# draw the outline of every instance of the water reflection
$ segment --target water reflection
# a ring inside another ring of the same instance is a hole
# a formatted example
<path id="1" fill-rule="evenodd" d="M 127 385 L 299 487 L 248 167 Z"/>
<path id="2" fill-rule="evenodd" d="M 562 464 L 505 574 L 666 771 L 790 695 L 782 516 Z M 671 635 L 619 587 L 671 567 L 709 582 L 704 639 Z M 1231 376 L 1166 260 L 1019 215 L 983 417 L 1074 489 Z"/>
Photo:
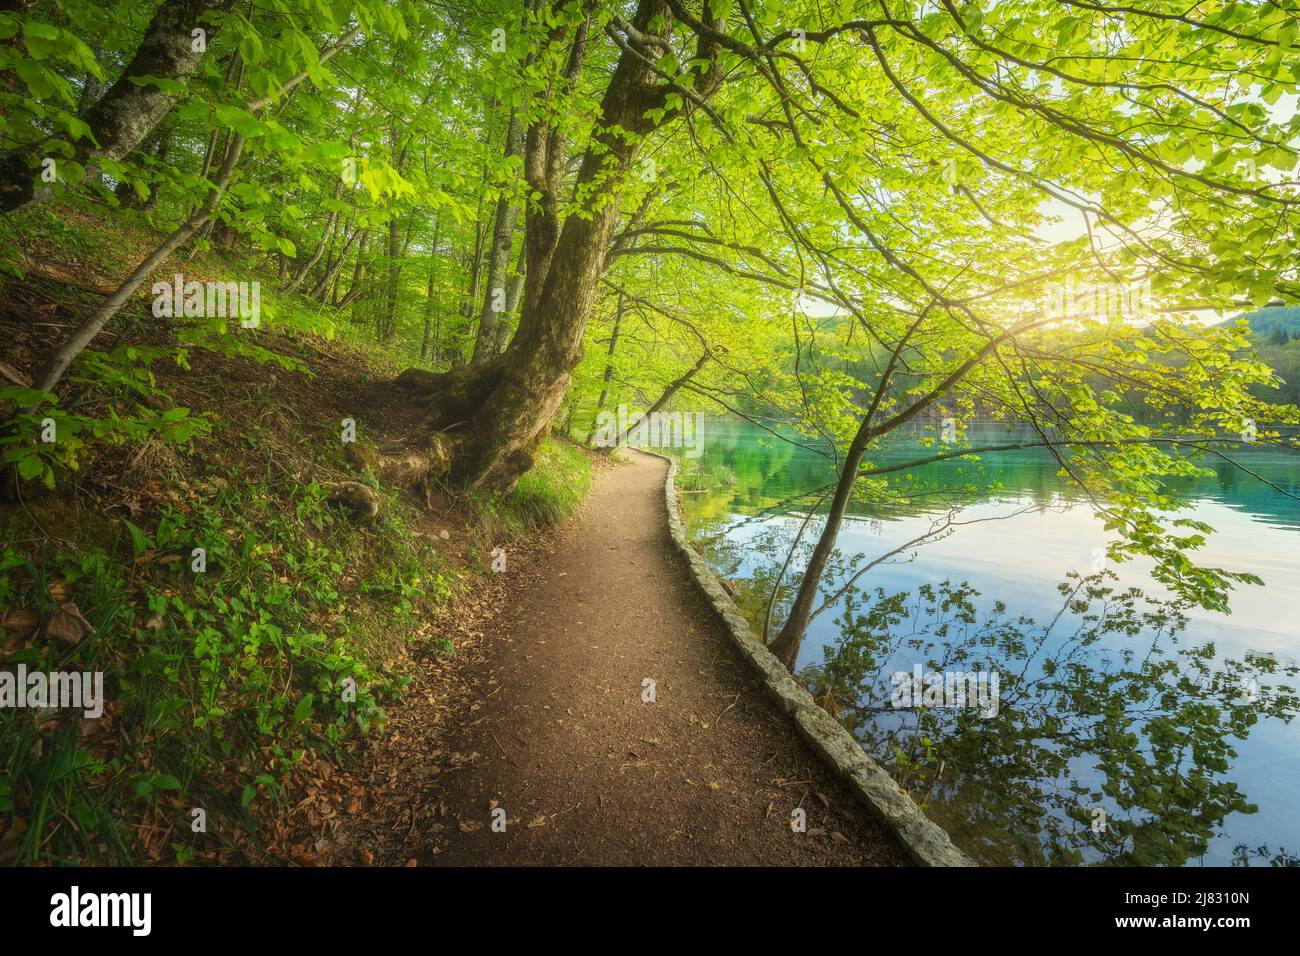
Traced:
<path id="1" fill-rule="evenodd" d="M 899 475 L 877 501 L 856 503 L 823 590 L 827 610 L 812 624 L 800 657 L 802 676 L 971 854 L 989 863 L 1292 864 L 1299 849 L 1300 741 L 1292 721 L 1297 705 L 1291 682 L 1300 661 L 1299 619 L 1300 525 L 1300 468 L 1293 454 L 1248 448 L 1239 458 L 1259 479 L 1216 461 L 1211 476 L 1180 480 L 1174 491 L 1195 502 L 1195 516 L 1220 529 L 1202 557 L 1221 566 L 1258 573 L 1268 585 L 1238 590 L 1230 617 L 1171 605 L 1138 563 L 1120 568 L 1123 577 L 1096 576 L 1088 565 L 1106 538 L 1089 510 L 1059 478 L 1055 460 L 1039 449 L 927 466 L 909 479 Z M 781 622 L 793 578 L 770 605 L 774 581 L 800 525 L 834 475 L 832 463 L 804 449 L 767 438 L 743 423 L 722 423 L 683 482 L 687 528 L 715 571 L 728 578 L 755 627 Z M 940 708 L 899 711 L 890 706 L 890 675 L 919 665 L 940 670 L 998 670 L 1003 703 L 996 718 Z M 909 549 L 908 543 L 944 522 L 954 525 L 932 543 Z M 1018 440 L 999 428 L 972 436 L 973 444 Z M 914 445 L 878 453 L 873 463 L 916 456 Z M 870 560 L 893 555 L 853 581 Z M 803 544 L 808 548 L 819 530 L 815 518 Z"/>

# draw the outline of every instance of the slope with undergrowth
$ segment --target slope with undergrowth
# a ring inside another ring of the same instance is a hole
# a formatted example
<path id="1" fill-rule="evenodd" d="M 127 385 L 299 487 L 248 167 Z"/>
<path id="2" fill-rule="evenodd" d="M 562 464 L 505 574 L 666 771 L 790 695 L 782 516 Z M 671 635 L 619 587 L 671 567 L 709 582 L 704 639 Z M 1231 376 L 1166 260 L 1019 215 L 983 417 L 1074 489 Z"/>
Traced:
<path id="1" fill-rule="evenodd" d="M 418 411 L 391 400 L 386 387 L 395 359 L 340 316 L 321 316 L 299 300 L 268 298 L 263 327 L 234 334 L 210 321 L 156 319 L 142 296 L 83 357 L 55 401 L 27 421 L 25 379 L 59 335 L 94 307 L 114 272 L 111 250 L 131 243 L 79 213 L 42 211 L 24 245 L 28 255 L 0 298 L 6 465 L 0 515 L 0 610 L 4 626 L 1 671 L 103 673 L 104 712 L 88 719 L 80 710 L 0 707 L 0 863 L 215 861 L 285 858 L 277 824 L 310 778 L 319 778 L 384 725 L 387 711 L 402 706 L 414 655 L 452 654 L 459 601 L 489 569 L 493 546 L 564 517 L 586 489 L 588 459 L 573 446 L 552 441 L 509 499 L 461 497 L 433 487 L 414 497 L 386 489 L 355 451 L 401 437 L 418 423 Z M 338 495 L 345 482 L 371 489 L 379 515 L 359 518 Z M 185 262 L 187 277 L 224 278 L 231 266 L 214 256 Z M 53 421 L 55 442 L 41 442 L 41 423 Z M 345 419 L 355 424 L 356 445 L 345 441 Z"/>

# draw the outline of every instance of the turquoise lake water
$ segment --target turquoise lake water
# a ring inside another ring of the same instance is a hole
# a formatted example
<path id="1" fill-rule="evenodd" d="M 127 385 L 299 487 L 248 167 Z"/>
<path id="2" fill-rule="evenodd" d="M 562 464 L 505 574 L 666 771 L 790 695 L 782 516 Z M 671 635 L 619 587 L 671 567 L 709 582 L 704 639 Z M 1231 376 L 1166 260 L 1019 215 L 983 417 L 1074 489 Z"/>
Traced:
<path id="1" fill-rule="evenodd" d="M 1251 446 L 1232 455 L 1258 478 L 1220 460 L 1204 478 L 1180 479 L 1174 489 L 1191 507 L 1177 515 L 1207 522 L 1216 532 L 1194 558 L 1200 564 L 1256 574 L 1265 585 L 1237 585 L 1227 614 L 1190 607 L 1180 628 L 1161 616 L 1158 602 L 1170 596 L 1152 580 L 1150 562 L 1105 563 L 1107 535 L 1089 503 L 1058 474 L 1059 464 L 1043 449 L 988 455 L 980 462 L 944 462 L 890 479 L 895 501 L 855 504 L 837 542 L 842 556 L 823 584 L 826 606 L 813 621 L 799 652 L 800 676 L 970 854 L 989 864 L 1133 863 L 1183 865 L 1294 863 L 1300 846 L 1300 732 L 1295 721 L 1300 649 L 1300 499 L 1300 454 Z M 835 474 L 827 458 L 780 440 L 743 420 L 706 419 L 702 457 L 684 461 L 681 501 L 688 532 L 716 573 L 731 582 L 744 609 L 761 632 L 774 577 L 809 510 Z M 991 717 L 963 708 L 894 708 L 892 674 L 922 670 L 998 671 L 1002 678 L 1000 712 Z M 820 523 L 812 519 L 772 615 L 776 626 Z M 846 595 L 837 593 L 862 566 L 947 523 L 947 532 L 868 569 Z M 884 463 L 921 457 L 920 430 L 871 460 Z M 1020 433 L 995 424 L 971 428 L 970 444 L 1020 440 Z M 1102 568 L 1115 578 L 1088 578 Z"/>

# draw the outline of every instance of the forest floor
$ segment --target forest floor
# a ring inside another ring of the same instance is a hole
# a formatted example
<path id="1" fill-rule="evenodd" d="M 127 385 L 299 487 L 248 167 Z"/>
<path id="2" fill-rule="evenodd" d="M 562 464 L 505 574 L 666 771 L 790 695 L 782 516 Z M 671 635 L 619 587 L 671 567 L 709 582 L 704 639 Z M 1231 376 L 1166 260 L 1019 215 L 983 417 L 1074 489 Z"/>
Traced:
<path id="1" fill-rule="evenodd" d="M 879 827 L 797 736 L 791 722 L 770 705 L 672 548 L 664 511 L 665 461 L 630 451 L 628 460 L 603 464 L 578 515 L 523 551 L 512 551 L 479 598 L 482 620 L 462 627 L 455 659 L 431 657 L 423 661 L 407 707 L 393 714 L 386 734 L 361 763 L 333 784 L 357 796 L 348 812 L 316 846 L 321 862 L 400 865 L 549 864 L 901 865 L 906 862 L 894 839 Z M 789 822 L 796 807 L 806 811 L 807 832 L 794 833 Z M 654 701 L 646 701 L 647 678 L 654 682 Z"/>
<path id="2" fill-rule="evenodd" d="M 768 702 L 672 547 L 664 509 L 665 461 L 636 454 L 617 462 L 552 438 L 512 495 L 500 501 L 435 489 L 422 501 L 380 486 L 339 441 L 341 420 L 352 417 L 367 445 L 400 439 L 419 427 L 422 411 L 390 386 L 397 362 L 341 317 L 337 328 L 355 341 L 329 341 L 315 331 L 262 331 L 232 352 L 179 344 L 177 329 L 154 318 L 142 298 L 71 384 L 62 421 L 74 436 L 119 423 L 107 438 L 55 445 L 73 464 L 48 491 L 33 479 L 0 499 L 0 663 L 106 672 L 108 699 L 102 720 L 36 719 L 28 711 L 0 713 L 0 862 L 363 864 L 903 864 L 903 854 Z M 99 259 L 130 245 L 130 236 L 106 239 L 97 220 L 71 215 L 43 224 L 74 253 L 52 256 L 30 235 L 31 276 L 0 288 L 0 385 L 26 386 L 40 357 L 96 304 L 117 264 Z M 360 479 L 371 482 L 385 502 L 378 521 L 354 522 L 326 501 L 330 484 Z M 86 615 L 93 637 L 68 646 L 46 639 L 43 622 L 63 605 Z M 178 412 L 204 424 L 186 439 L 157 431 L 157 417 Z M 357 675 L 363 697 L 344 707 L 335 687 L 339 675 Z M 194 647 L 201 631 L 212 659 L 245 665 L 202 668 Z M 207 546 L 209 566 L 200 578 L 187 562 L 196 541 Z M 222 277 L 229 267 L 196 259 L 186 275 Z M 210 810 L 207 831 L 191 830 L 192 807 Z M 506 568 L 491 574 L 490 554 L 504 546 Z M 284 301 L 280 315 L 303 318 L 303 303 Z M 789 827 L 796 808 L 806 811 L 806 833 Z M 190 719 L 196 701 L 209 701 L 201 722 Z"/>

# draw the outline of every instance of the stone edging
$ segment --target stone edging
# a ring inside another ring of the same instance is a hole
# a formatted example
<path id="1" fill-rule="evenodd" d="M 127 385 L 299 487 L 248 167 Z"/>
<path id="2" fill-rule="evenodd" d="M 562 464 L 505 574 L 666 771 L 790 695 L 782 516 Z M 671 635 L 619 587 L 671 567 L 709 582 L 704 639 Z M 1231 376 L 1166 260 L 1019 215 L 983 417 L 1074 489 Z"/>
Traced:
<path id="1" fill-rule="evenodd" d="M 928 817 L 879 765 L 869 758 L 854 737 L 844 727 L 817 704 L 810 693 L 793 678 L 781 662 L 756 638 L 743 614 L 686 538 L 675 491 L 676 460 L 656 454 L 670 463 L 664 489 L 670 533 L 676 547 L 688 563 L 692 576 L 715 609 L 739 653 L 754 667 L 768 694 L 782 711 L 792 717 L 798 731 L 825 763 L 843 778 L 876 820 L 895 835 L 913 862 L 925 866 L 973 866 L 977 865 L 953 844 L 948 834 Z"/>

